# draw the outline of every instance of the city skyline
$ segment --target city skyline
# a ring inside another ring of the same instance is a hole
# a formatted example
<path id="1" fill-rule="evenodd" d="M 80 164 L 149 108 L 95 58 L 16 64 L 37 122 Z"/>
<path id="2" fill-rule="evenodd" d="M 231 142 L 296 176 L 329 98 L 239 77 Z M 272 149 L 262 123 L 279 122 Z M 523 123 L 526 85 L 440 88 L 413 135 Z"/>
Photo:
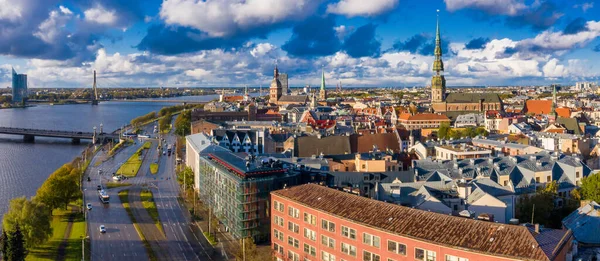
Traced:
<path id="1" fill-rule="evenodd" d="M 290 86 L 320 85 L 322 67 L 329 85 L 341 82 L 345 86 L 428 86 L 433 73 L 432 69 L 437 8 L 439 9 L 441 37 L 447 86 L 494 85 L 540 85 L 554 83 L 572 84 L 577 81 L 599 81 L 600 69 L 594 63 L 600 56 L 600 22 L 596 21 L 600 8 L 591 1 L 505 1 L 458 0 L 432 1 L 425 4 L 415 1 L 377 0 L 365 5 L 360 0 L 246 1 L 235 0 L 202 2 L 177 0 L 165 1 L 43 1 L 8 1 L 1 3 L 0 21 L 5 30 L 0 35 L 5 40 L 0 45 L 0 86 L 9 86 L 11 81 L 11 67 L 28 76 L 29 88 L 52 87 L 91 87 L 93 69 L 99 73 L 98 87 L 130 87 L 153 86 L 196 87 L 260 85 L 266 88 L 272 78 L 272 72 L 276 59 L 281 72 L 289 74 Z"/>

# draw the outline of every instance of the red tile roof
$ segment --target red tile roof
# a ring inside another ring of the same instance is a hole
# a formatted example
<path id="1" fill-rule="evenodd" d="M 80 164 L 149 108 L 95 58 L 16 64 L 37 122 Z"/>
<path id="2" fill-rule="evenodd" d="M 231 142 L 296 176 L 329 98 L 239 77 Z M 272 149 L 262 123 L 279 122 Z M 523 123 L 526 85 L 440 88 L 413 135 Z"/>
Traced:
<path id="1" fill-rule="evenodd" d="M 572 234 L 570 230 L 546 230 L 553 235 L 551 239 L 547 237 L 545 232 L 535 233 L 527 227 L 474 220 L 410 208 L 374 200 L 314 184 L 305 184 L 271 192 L 273 195 L 291 200 L 301 205 L 339 217 L 372 228 L 402 236 L 433 243 L 439 245 L 468 250 L 472 252 L 515 259 L 534 260 L 551 260 L 559 253 Z"/>
<path id="2" fill-rule="evenodd" d="M 407 114 L 408 113 L 404 113 L 399 116 L 400 120 L 415 121 L 431 120 L 442 121 L 450 121 L 450 120 L 447 116 L 433 113 L 421 113 L 413 115 Z"/>
<path id="3" fill-rule="evenodd" d="M 555 111 L 558 115 L 558 116 L 566 118 L 570 118 L 571 116 L 571 110 L 569 108 L 565 107 L 560 107 L 562 108 L 556 108 Z"/>
<path id="4" fill-rule="evenodd" d="M 527 100 L 525 105 L 525 109 L 528 113 L 541 114 L 547 114 L 551 112 L 552 102 L 551 100 Z"/>

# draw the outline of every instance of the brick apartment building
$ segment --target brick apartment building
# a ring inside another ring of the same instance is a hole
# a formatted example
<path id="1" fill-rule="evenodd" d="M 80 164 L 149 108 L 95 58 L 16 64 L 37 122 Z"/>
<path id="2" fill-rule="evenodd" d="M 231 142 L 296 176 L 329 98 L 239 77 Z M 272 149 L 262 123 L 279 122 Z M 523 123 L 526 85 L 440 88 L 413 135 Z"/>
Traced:
<path id="1" fill-rule="evenodd" d="M 520 226 L 481 221 L 430 212 L 374 200 L 313 184 L 307 184 L 271 192 L 271 242 L 276 260 L 319 260 L 330 261 L 334 260 L 389 261 L 411 260 L 432 261 L 469 261 L 484 260 L 489 261 L 512 260 L 568 260 L 571 256 L 571 243 L 573 239 L 571 230 L 542 229 L 537 226 Z"/>

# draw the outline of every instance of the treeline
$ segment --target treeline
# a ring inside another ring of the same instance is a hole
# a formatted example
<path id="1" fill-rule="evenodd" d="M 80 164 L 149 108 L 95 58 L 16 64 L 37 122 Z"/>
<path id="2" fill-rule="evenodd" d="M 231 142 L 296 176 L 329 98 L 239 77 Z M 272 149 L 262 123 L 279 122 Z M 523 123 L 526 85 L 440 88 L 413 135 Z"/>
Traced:
<path id="1" fill-rule="evenodd" d="M 157 115 L 156 116 L 156 112 L 152 111 L 152 112 L 146 114 L 142 116 L 140 116 L 131 120 L 130 124 L 133 126 L 136 126 L 143 123 L 156 119 Z"/>
<path id="2" fill-rule="evenodd" d="M 37 191 L 35 196 L 30 199 L 22 197 L 12 199 L 9 204 L 9 208 L 2 221 L 2 226 L 3 230 L 6 234 L 3 238 L 3 244 L 8 243 L 7 248 L 12 249 L 29 248 L 43 244 L 49 239 L 52 233 L 51 221 L 52 219 L 52 210 L 59 208 L 67 208 L 69 203 L 81 198 L 80 184 L 82 172 L 79 168 L 74 167 L 75 163 L 69 163 L 62 166 L 53 173 L 48 178 Z M 9 251 L 9 253 L 4 253 L 5 256 L 15 255 L 16 252 Z M 16 237 L 22 237 L 22 240 L 14 239 Z M 18 244 L 22 241 L 21 245 L 10 245 L 13 244 Z"/>
<path id="3" fill-rule="evenodd" d="M 175 121 L 174 125 L 175 129 L 175 133 L 180 136 L 185 136 L 190 134 L 191 132 L 191 112 L 190 110 L 186 110 L 179 114 Z"/>
<path id="4" fill-rule="evenodd" d="M 488 136 L 489 132 L 482 127 L 466 127 L 462 129 L 452 129 L 448 123 L 442 123 L 438 130 L 437 137 L 440 139 L 448 139 L 452 138 L 455 139 L 459 139 L 465 137 L 470 137 L 472 138 L 478 136 Z"/>
<path id="5" fill-rule="evenodd" d="M 172 119 L 172 115 L 170 112 L 166 112 L 168 113 L 161 117 L 158 122 L 160 132 L 167 133 L 170 129 L 170 124 Z"/>
<path id="6" fill-rule="evenodd" d="M 181 111 L 185 109 L 191 109 L 204 105 L 191 104 L 187 104 L 185 105 L 178 105 L 167 107 L 162 108 L 159 112 L 158 115 L 162 117 L 163 116 L 167 115 L 167 113 L 173 114 L 177 112 Z"/>

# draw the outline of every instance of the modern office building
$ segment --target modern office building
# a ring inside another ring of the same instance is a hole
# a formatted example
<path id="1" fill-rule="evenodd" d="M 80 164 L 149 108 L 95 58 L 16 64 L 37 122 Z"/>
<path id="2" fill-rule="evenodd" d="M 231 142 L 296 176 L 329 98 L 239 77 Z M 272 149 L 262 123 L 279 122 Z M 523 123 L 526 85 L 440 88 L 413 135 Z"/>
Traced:
<path id="1" fill-rule="evenodd" d="M 13 103 L 22 103 L 25 98 L 26 100 L 27 96 L 27 75 L 25 74 L 17 74 L 13 67 L 12 70 L 12 99 Z"/>
<path id="2" fill-rule="evenodd" d="M 195 188 L 200 198 L 211 210 L 227 231 L 237 239 L 253 237 L 256 242 L 269 241 L 270 223 L 270 214 L 269 195 L 271 191 L 281 189 L 287 186 L 295 185 L 300 182 L 300 173 L 285 169 L 280 162 L 271 158 L 248 156 L 244 158 L 240 156 L 215 145 L 209 145 L 206 136 L 195 136 L 204 134 L 196 134 L 187 137 L 188 159 L 186 164 L 194 170 Z"/>
<path id="3" fill-rule="evenodd" d="M 572 247 L 573 235 L 571 230 L 544 229 L 537 225 L 524 226 L 503 224 L 435 213 L 370 199 L 314 184 L 307 184 L 271 192 L 272 233 L 271 242 L 276 260 L 325 260 L 398 261 L 403 260 L 436 261 L 474 261 L 537 260 L 541 261 L 568 260 L 572 257 Z"/>

